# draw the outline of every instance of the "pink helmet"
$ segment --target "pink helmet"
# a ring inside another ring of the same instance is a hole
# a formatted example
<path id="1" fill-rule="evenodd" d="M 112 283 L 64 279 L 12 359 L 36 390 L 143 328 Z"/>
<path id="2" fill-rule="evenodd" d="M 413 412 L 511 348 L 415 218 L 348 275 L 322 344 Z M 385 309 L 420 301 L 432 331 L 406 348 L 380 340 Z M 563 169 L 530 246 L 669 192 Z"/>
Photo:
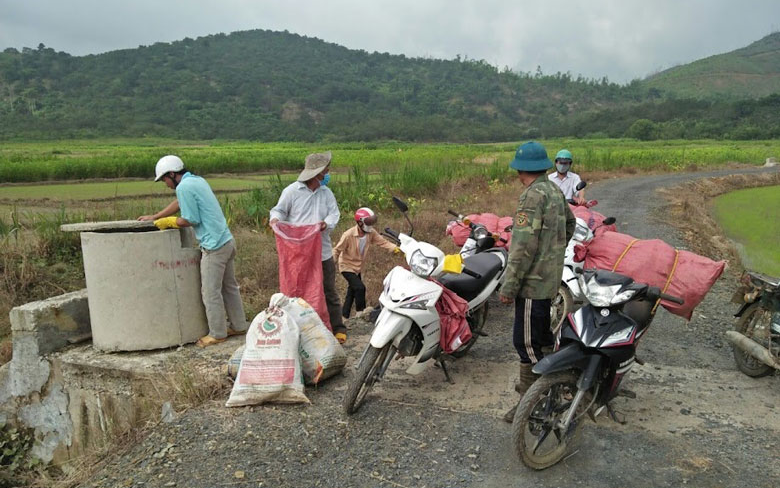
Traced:
<path id="1" fill-rule="evenodd" d="M 355 213 L 355 221 L 359 223 L 363 223 L 367 225 L 373 225 L 377 219 L 375 214 L 370 208 L 366 207 L 360 207 Z"/>

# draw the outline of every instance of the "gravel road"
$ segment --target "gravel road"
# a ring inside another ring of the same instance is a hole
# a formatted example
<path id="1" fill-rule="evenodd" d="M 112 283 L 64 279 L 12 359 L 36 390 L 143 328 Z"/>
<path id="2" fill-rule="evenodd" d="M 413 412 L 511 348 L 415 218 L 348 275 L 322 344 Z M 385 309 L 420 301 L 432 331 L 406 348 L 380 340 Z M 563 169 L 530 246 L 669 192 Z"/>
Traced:
<path id="1" fill-rule="evenodd" d="M 345 374 L 307 391 L 311 406 L 269 406 L 226 410 L 223 400 L 178 415 L 173 423 L 159 425 L 142 441 L 112 458 L 84 485 L 91 487 L 139 486 L 222 487 L 480 487 L 597 485 L 605 487 L 682 486 L 775 486 L 780 476 L 780 374 L 755 380 L 738 373 L 722 334 L 733 326 L 735 306 L 729 302 L 735 279 L 726 273 L 687 323 L 661 310 L 638 351 L 646 365 L 634 368 L 626 386 L 636 393 L 636 399 L 618 398 L 614 406 L 628 421 L 622 426 L 601 415 L 596 425 L 588 421 L 574 455 L 541 473 L 529 470 L 518 461 L 510 442 L 510 427 L 499 419 L 516 399 L 510 387 L 517 368 L 516 354 L 511 347 L 511 309 L 493 300 L 486 332 L 467 357 L 453 364 L 454 386 L 443 381 L 443 373 L 435 367 L 416 377 L 409 377 L 397 363 L 358 413 L 348 418 L 341 413 L 340 401 L 370 332 L 370 324 L 353 320 L 348 353 L 351 361 Z M 664 222 L 664 205 L 654 190 L 694 178 L 723 175 L 728 171 L 636 177 L 601 181 L 588 188 L 588 196 L 599 200 L 598 211 L 617 217 L 619 230 L 641 238 L 659 238 L 684 249 L 685 245 L 675 230 Z"/>

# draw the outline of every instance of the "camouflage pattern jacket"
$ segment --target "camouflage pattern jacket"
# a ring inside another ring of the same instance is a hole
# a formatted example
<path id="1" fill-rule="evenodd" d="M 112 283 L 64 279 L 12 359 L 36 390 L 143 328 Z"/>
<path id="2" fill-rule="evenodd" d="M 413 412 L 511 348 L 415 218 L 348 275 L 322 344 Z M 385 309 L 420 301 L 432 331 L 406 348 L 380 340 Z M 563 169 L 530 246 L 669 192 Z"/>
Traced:
<path id="1" fill-rule="evenodd" d="M 552 299 L 556 294 L 561 280 L 566 246 L 573 234 L 576 221 L 560 189 L 542 173 L 520 196 L 517 210 L 514 220 L 507 273 L 499 294 L 511 298 L 518 297 L 534 299 Z"/>

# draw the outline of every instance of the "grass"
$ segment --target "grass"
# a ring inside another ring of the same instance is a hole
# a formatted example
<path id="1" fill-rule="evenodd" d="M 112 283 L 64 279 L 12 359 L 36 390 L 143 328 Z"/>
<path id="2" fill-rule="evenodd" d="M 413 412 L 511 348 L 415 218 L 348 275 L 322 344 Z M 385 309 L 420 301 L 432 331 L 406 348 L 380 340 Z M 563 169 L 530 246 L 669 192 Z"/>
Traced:
<path id="1" fill-rule="evenodd" d="M 18 143 L 8 142 L 0 146 L 0 183 L 74 180 L 96 178 L 148 178 L 157 159 L 166 154 L 174 153 L 180 155 L 188 167 L 202 175 L 289 171 L 300 171 L 306 154 L 332 149 L 334 169 L 358 167 L 367 171 L 387 170 L 411 163 L 425 164 L 432 167 L 443 163 L 460 162 L 479 164 L 498 162 L 507 165 L 519 143 L 473 144 L 414 144 L 393 142 L 317 144 L 289 143 L 214 142 L 205 143 L 150 139 L 135 140 L 78 140 Z M 762 165 L 766 158 L 780 155 L 780 141 L 665 141 L 643 142 L 627 139 L 551 139 L 543 141 L 551 156 L 562 147 L 571 149 L 578 168 L 589 170 L 611 170 L 628 167 L 644 170 L 681 170 L 691 165 L 706 166 L 735 162 Z"/>
<path id="2" fill-rule="evenodd" d="M 758 188 L 739 190 L 716 197 L 713 204 L 715 217 L 728 236 L 741 247 L 743 262 L 746 268 L 774 276 L 780 276 L 780 186 L 772 186 Z"/>

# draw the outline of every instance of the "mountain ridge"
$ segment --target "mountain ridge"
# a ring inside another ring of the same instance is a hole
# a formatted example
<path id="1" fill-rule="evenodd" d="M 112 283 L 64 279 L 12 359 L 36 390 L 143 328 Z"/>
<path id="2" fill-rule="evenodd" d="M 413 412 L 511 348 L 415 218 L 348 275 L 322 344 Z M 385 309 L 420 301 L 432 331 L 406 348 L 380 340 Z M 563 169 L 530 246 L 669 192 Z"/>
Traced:
<path id="1" fill-rule="evenodd" d="M 262 29 L 192 38 L 77 57 L 40 45 L 35 49 L 5 49 L 0 55 L 0 139 L 99 137 L 164 137 L 184 139 L 238 139 L 271 141 L 382 140 L 477 142 L 504 141 L 555 136 L 636 137 L 631 127 L 637 120 L 647 119 L 659 129 L 643 135 L 664 137 L 771 137 L 780 122 L 765 106 L 775 107 L 775 100 L 708 101 L 702 96 L 680 104 L 674 91 L 639 80 L 623 85 L 561 73 L 551 75 L 520 73 L 499 69 L 482 60 L 421 58 L 351 49 L 311 37 Z M 745 49 L 761 55 L 755 43 Z"/>

